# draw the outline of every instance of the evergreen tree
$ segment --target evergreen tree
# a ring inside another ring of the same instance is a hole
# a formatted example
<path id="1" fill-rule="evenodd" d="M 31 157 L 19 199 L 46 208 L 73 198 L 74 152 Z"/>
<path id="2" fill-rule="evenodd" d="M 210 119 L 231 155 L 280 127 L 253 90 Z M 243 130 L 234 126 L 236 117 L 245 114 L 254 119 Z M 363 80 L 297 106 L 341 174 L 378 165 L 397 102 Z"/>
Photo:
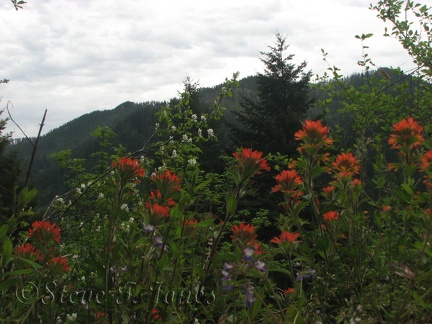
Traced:
<path id="1" fill-rule="evenodd" d="M 292 63 L 293 55 L 284 55 L 287 49 L 286 38 L 280 34 L 276 34 L 276 41 L 274 46 L 268 46 L 269 52 L 260 52 L 262 56 L 261 61 L 265 64 L 264 74 L 257 73 L 259 102 L 244 97 L 241 103 L 242 109 L 235 113 L 238 123 L 231 125 L 234 144 L 252 148 L 266 153 L 273 152 L 280 152 L 284 154 L 291 154 L 295 152 L 296 145 L 293 134 L 301 127 L 301 121 L 305 119 L 308 110 L 312 104 L 309 93 L 309 83 L 312 72 L 305 72 L 306 62 L 296 65 Z"/>
<path id="2" fill-rule="evenodd" d="M 14 195 L 15 187 L 18 183 L 18 179 L 21 172 L 21 165 L 16 152 L 7 152 L 7 147 L 11 142 L 11 133 L 4 133 L 8 119 L 0 119 L 0 224 L 8 218 L 4 215 L 10 215 L 11 210 L 14 208 Z M 4 111 L 5 110 L 0 110 L 0 116 Z"/>

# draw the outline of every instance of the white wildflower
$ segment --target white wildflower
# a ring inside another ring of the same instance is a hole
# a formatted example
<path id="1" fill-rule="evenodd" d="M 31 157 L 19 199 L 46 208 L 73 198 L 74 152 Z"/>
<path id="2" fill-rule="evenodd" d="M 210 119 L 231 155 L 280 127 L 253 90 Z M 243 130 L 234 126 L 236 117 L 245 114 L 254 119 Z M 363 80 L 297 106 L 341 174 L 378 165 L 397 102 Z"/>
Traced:
<path id="1" fill-rule="evenodd" d="M 209 128 L 207 131 L 209 137 L 213 137 L 214 136 L 214 132 L 213 129 Z"/>
<path id="2" fill-rule="evenodd" d="M 205 115 L 202 115 L 201 117 L 201 121 L 204 122 L 206 122 L 207 119 Z"/>
<path id="3" fill-rule="evenodd" d="M 201 137 L 202 137 L 202 131 L 200 127 L 198 130 L 198 136 Z"/>
<path id="4" fill-rule="evenodd" d="M 172 127 L 171 125 L 171 130 L 174 131 L 176 131 L 176 127 L 173 125 Z"/>
<path id="5" fill-rule="evenodd" d="M 189 139 L 187 135 L 185 134 L 183 134 L 182 138 L 182 142 L 188 142 Z"/>
<path id="6" fill-rule="evenodd" d="M 197 122 L 197 115 L 195 114 L 194 113 L 191 117 L 191 119 L 194 121 L 192 122 Z"/>
<path id="7" fill-rule="evenodd" d="M 122 204 L 120 208 L 123 210 L 126 210 L 124 211 L 129 212 L 129 209 L 127 204 L 125 203 L 126 204 Z"/>
<path id="8" fill-rule="evenodd" d="M 175 158 L 176 158 L 177 154 L 176 150 L 174 149 L 172 152 L 172 157 Z"/>
<path id="9" fill-rule="evenodd" d="M 197 162 L 196 159 L 192 158 L 188 160 L 188 164 L 191 166 L 195 166 Z"/>
<path id="10" fill-rule="evenodd" d="M 160 126 L 160 124 L 159 123 L 155 123 L 155 127 L 157 130 Z"/>
<path id="11" fill-rule="evenodd" d="M 83 182 L 81 185 L 82 190 L 83 189 L 87 188 L 86 187 L 86 186 Z"/>
<path id="12" fill-rule="evenodd" d="M 104 195 L 101 191 L 101 193 L 99 193 L 98 198 L 101 199 L 105 196 Z"/>

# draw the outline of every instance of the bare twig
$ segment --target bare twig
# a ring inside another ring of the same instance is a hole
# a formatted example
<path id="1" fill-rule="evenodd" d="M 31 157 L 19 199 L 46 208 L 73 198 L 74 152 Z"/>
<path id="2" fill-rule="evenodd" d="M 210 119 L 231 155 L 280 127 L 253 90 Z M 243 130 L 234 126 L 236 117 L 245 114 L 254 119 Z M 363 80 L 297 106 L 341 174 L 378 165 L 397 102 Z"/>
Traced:
<path id="1" fill-rule="evenodd" d="M 34 148 L 35 146 L 35 145 L 31 140 L 21 128 L 15 121 L 12 117 L 12 116 L 9 109 L 9 105 L 11 105 L 13 108 L 13 103 L 10 101 L 9 100 L 6 106 L 6 109 L 8 113 L 9 117 L 9 118 L 19 129 L 25 137 L 30 143 Z"/>
<path id="2" fill-rule="evenodd" d="M 33 145 L 33 149 L 31 158 L 28 169 L 25 181 L 24 186 L 26 186 L 30 177 L 30 175 L 34 158 L 36 153 L 37 147 L 39 140 L 46 116 L 47 112 L 47 109 L 45 109 L 45 113 L 44 113 L 42 121 L 40 125 L 39 131 L 37 136 L 35 144 Z"/>

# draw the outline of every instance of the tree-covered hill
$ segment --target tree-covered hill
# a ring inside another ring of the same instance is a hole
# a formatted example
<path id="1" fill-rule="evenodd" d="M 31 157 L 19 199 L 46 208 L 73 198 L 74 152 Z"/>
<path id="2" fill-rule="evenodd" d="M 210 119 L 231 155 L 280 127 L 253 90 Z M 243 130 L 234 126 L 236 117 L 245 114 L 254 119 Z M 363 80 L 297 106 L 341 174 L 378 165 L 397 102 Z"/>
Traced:
<path id="1" fill-rule="evenodd" d="M 132 152 L 141 147 L 150 137 L 154 130 L 156 119 L 155 114 L 162 106 L 175 104 L 178 99 L 174 98 L 167 102 L 157 102 L 153 101 L 141 103 L 125 102 L 111 110 L 95 111 L 81 116 L 41 136 L 33 164 L 29 183 L 34 185 L 38 188 L 41 207 L 45 206 L 56 194 L 60 194 L 67 190 L 64 180 L 63 173 L 57 161 L 51 155 L 63 150 L 70 150 L 73 157 L 79 159 L 88 159 L 92 154 L 100 149 L 99 140 L 93 137 L 92 133 L 99 127 L 108 127 L 117 135 L 111 139 L 113 146 L 122 145 L 127 151 Z M 259 102 L 257 76 L 249 76 L 239 81 L 239 86 L 233 89 L 232 97 L 223 99 L 222 106 L 226 108 L 224 115 L 224 123 L 220 127 L 218 135 L 222 148 L 230 148 L 239 144 L 230 142 L 229 128 L 223 125 L 236 123 L 235 112 L 241 109 L 241 103 L 246 100 Z M 338 112 L 341 107 L 339 101 L 335 100 L 327 106 L 326 123 L 331 126 L 344 125 L 346 134 L 351 134 L 351 123 L 348 116 L 343 116 Z M 215 99 L 222 89 L 223 83 L 213 87 L 197 88 L 199 110 L 204 111 L 213 105 Z M 17 139 L 9 149 L 18 152 L 19 158 L 23 161 L 24 177 L 29 163 L 33 148 L 27 139 Z M 365 84 L 366 79 L 364 74 L 354 74 L 342 79 L 345 87 L 358 87 Z M 319 115 L 324 116 L 320 107 L 314 105 L 309 109 L 308 118 L 314 118 Z M 318 101 L 325 97 L 326 93 L 312 87 L 310 96 Z M 389 77 L 395 80 L 402 77 L 386 69 L 376 74 L 381 77 Z M 35 142 L 35 138 L 30 139 Z"/>

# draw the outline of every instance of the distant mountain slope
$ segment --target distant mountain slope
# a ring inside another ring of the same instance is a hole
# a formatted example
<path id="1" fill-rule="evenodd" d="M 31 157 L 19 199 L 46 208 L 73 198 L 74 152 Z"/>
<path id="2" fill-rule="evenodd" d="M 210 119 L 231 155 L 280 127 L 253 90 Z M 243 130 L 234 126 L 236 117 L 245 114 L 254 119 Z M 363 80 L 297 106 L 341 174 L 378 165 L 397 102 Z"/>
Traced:
<path id="1" fill-rule="evenodd" d="M 98 149 L 98 143 L 91 135 L 98 126 L 109 126 L 117 135 L 113 141 L 114 145 L 122 144 L 128 151 L 133 151 L 141 147 L 152 134 L 156 120 L 155 113 L 168 102 L 155 102 L 135 103 L 127 101 L 110 110 L 95 111 L 81 116 L 41 136 L 32 169 L 31 182 L 38 188 L 41 206 L 47 204 L 54 196 L 68 190 L 63 182 L 62 172 L 56 161 L 49 156 L 62 150 L 72 150 L 74 158 L 87 158 Z M 256 78 L 252 76 L 240 80 L 240 86 L 233 91 L 233 97 L 225 99 L 223 104 L 229 110 L 238 109 L 242 96 L 256 96 Z M 26 139 L 18 139 L 10 149 L 18 151 L 19 155 L 23 162 L 24 170 L 28 166 L 33 148 Z M 221 84 L 210 88 L 200 88 L 199 92 L 201 105 L 207 107 L 212 106 L 223 85 Z"/>
<path id="2" fill-rule="evenodd" d="M 32 171 L 31 181 L 39 190 L 40 202 L 42 206 L 49 202 L 55 195 L 63 193 L 66 189 L 60 168 L 55 160 L 50 158 L 50 154 L 64 150 L 72 150 L 74 158 L 87 158 L 94 152 L 98 150 L 98 142 L 90 135 L 99 126 L 108 126 L 118 135 L 113 141 L 114 146 L 120 144 L 129 151 L 134 151 L 142 146 L 152 133 L 156 122 L 155 113 L 168 102 L 155 102 L 135 103 L 127 101 L 110 110 L 96 111 L 81 116 L 44 135 L 40 138 L 39 145 Z M 257 89 L 257 76 L 249 76 L 239 81 L 239 87 L 233 89 L 233 97 L 224 99 L 222 104 L 227 110 L 224 117 L 227 122 L 232 123 L 239 122 L 234 119 L 233 111 L 239 109 L 242 98 L 246 97 L 255 100 L 259 100 Z M 212 106 L 224 84 L 220 84 L 213 87 L 199 88 L 199 101 L 204 110 Z M 26 140 L 21 139 L 9 148 L 17 151 L 23 162 L 24 170 L 27 166 L 31 156 L 32 147 Z M 341 121 L 343 117 L 338 112 L 340 104 L 334 101 L 328 107 L 327 124 L 332 125 L 337 124 L 349 127 L 346 120 Z M 358 86 L 365 83 L 364 75 L 354 74 L 345 79 L 348 85 Z M 311 96 L 318 99 L 323 98 L 327 95 L 311 89 Z M 320 114 L 320 109 L 312 108 L 308 117 L 312 118 Z M 222 134 L 219 140 L 224 141 L 228 140 L 229 134 Z M 169 104 L 173 104 L 177 99 L 173 98 Z M 386 69 L 387 73 L 391 74 L 390 70 Z"/>

